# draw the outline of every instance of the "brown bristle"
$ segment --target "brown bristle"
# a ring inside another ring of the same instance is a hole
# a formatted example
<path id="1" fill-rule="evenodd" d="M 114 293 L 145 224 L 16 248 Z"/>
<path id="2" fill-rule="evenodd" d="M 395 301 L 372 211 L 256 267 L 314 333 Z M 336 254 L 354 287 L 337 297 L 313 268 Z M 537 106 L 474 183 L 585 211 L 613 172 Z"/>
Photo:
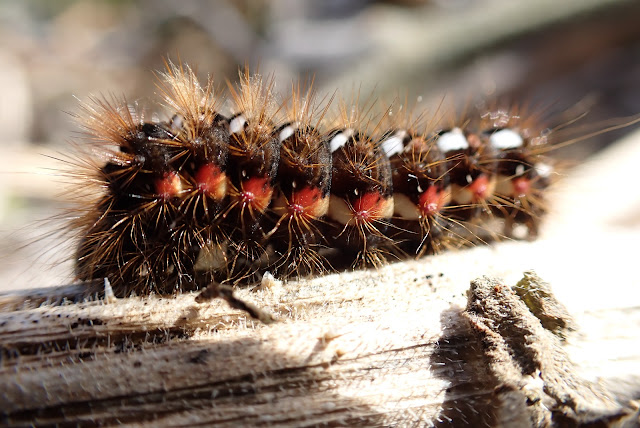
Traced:
<path id="1" fill-rule="evenodd" d="M 283 272 L 286 276 L 296 276 L 325 271 L 329 268 L 329 263 L 319 254 L 321 250 L 329 245 L 324 232 L 325 224 L 323 219 L 328 212 L 332 172 L 332 162 L 327 133 L 322 130 L 322 121 L 330 105 L 331 99 L 324 103 L 318 101 L 311 85 L 303 95 L 300 85 L 294 86 L 291 99 L 285 106 L 286 123 L 276 129 L 281 144 L 280 151 L 280 162 L 276 184 L 276 193 L 271 209 L 275 215 L 273 223 L 271 240 L 274 251 L 280 256 L 275 265 L 277 273 Z"/>

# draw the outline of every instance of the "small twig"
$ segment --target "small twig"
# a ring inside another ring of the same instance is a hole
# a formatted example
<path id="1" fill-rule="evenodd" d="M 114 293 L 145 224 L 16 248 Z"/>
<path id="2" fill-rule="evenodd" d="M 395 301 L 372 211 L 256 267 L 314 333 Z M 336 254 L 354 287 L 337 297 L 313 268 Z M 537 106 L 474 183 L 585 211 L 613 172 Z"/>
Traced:
<path id="1" fill-rule="evenodd" d="M 198 303 L 203 303 L 218 298 L 225 300 L 231 307 L 245 312 L 253 318 L 258 320 L 266 324 L 270 324 L 276 320 L 272 315 L 250 302 L 245 301 L 239 298 L 234 295 L 233 287 L 213 282 L 199 294 L 196 296 L 195 301 Z"/>

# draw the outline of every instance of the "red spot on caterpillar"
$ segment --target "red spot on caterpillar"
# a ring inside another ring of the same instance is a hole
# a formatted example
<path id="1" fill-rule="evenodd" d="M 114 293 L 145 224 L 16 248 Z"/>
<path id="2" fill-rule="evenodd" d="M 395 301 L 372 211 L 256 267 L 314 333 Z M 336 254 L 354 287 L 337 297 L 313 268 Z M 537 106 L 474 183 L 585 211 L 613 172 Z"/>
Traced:
<path id="1" fill-rule="evenodd" d="M 208 163 L 203 165 L 196 171 L 195 176 L 196 182 L 200 191 L 205 193 L 218 200 L 223 199 L 226 194 L 227 185 L 227 177 L 216 164 Z"/>
<path id="2" fill-rule="evenodd" d="M 353 210 L 356 221 L 369 222 L 381 217 L 380 214 L 383 210 L 383 205 L 384 201 L 379 193 L 375 192 L 368 192 L 353 202 Z"/>
<path id="3" fill-rule="evenodd" d="M 444 206 L 448 203 L 447 192 L 443 191 L 439 191 L 435 186 L 431 186 L 424 192 L 419 196 L 419 208 L 423 215 L 427 216 L 431 216 L 436 214 L 441 211 Z"/>
<path id="4" fill-rule="evenodd" d="M 253 177 L 241 183 L 242 189 L 239 197 L 242 204 L 245 205 L 250 205 L 259 211 L 263 211 L 268 207 L 273 193 L 273 189 L 269 183 L 270 179 L 263 177 Z"/>
<path id="5" fill-rule="evenodd" d="M 512 180 L 514 196 L 523 197 L 529 193 L 531 189 L 531 182 L 528 178 L 524 177 L 519 177 Z"/>
<path id="6" fill-rule="evenodd" d="M 476 202 L 484 200 L 491 195 L 491 191 L 489 183 L 489 178 L 486 174 L 482 174 L 476 178 L 467 188 L 471 193 L 473 197 L 474 202 Z"/>
<path id="7" fill-rule="evenodd" d="M 166 200 L 170 199 L 179 195 L 182 190 L 182 184 L 181 180 L 179 176 L 176 172 L 171 172 L 169 173 L 165 173 L 162 178 L 156 179 L 154 183 L 155 187 L 155 191 L 158 196 L 163 199 Z"/>
<path id="8" fill-rule="evenodd" d="M 322 200 L 320 190 L 316 187 L 306 187 L 298 191 L 293 192 L 288 205 L 289 214 L 300 214 L 307 213 L 314 216 L 319 216 L 315 213 L 318 202 Z M 325 213 L 320 213 L 321 215 Z"/>

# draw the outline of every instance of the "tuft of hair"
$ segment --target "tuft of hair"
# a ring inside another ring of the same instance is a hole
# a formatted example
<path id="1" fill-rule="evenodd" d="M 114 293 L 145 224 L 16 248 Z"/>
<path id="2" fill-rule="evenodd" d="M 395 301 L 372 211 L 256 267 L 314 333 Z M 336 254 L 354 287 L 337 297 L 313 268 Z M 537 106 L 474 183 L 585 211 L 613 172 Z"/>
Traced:
<path id="1" fill-rule="evenodd" d="M 340 115 L 332 122 L 340 126 L 334 131 L 330 144 L 333 166 L 329 221 L 333 229 L 330 233 L 333 246 L 353 259 L 352 267 L 379 266 L 398 249 L 393 239 L 387 234 L 393 214 L 393 190 L 391 165 L 382 145 L 384 114 L 374 113 L 377 107 L 376 102 L 367 101 L 361 105 L 359 92 L 350 103 L 341 98 L 338 106 Z"/>
<path id="2" fill-rule="evenodd" d="M 303 276 L 312 273 L 324 273 L 330 268 L 328 262 L 320 253 L 328 244 L 325 234 L 325 216 L 328 212 L 332 177 L 332 159 L 328 141 L 330 134 L 323 127 L 324 118 L 331 104 L 332 98 L 319 100 L 313 88 L 312 81 L 304 90 L 299 81 L 292 84 L 292 96 L 283 106 L 285 118 L 284 124 L 276 129 L 280 143 L 280 163 L 275 185 L 274 201 L 271 207 L 274 217 L 271 231 L 269 233 L 274 250 L 281 257 L 276 262 L 276 271 L 288 276 Z"/>

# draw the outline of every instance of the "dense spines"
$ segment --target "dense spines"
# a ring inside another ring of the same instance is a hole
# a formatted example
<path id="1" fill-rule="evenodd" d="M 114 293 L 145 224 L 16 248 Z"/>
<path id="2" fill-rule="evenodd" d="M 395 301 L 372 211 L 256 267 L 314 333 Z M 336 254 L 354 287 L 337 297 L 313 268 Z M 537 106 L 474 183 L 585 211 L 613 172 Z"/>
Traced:
<path id="1" fill-rule="evenodd" d="M 349 256 L 355 258 L 356 264 L 377 265 L 384 261 L 383 250 L 393 244 L 386 234 L 389 223 L 393 213 L 393 191 L 391 179 L 391 168 L 388 158 L 377 142 L 367 135 L 356 131 L 342 146 L 333 152 L 332 186 L 329 210 L 329 216 L 331 228 L 330 237 L 333 246 L 339 248 Z"/>
<path id="2" fill-rule="evenodd" d="M 451 188 L 447 160 L 436 144 L 437 138 L 437 121 L 432 117 L 427 118 L 425 112 L 421 112 L 405 98 L 403 106 L 396 103 L 386 112 L 381 145 L 390 159 L 392 172 L 394 211 L 391 228 L 389 234 L 401 251 L 407 256 L 417 258 L 459 246 L 460 240 L 453 232 L 450 217 L 445 214 L 451 200 Z"/>
<path id="3" fill-rule="evenodd" d="M 175 223 L 172 237 L 179 243 L 177 248 L 181 253 L 174 268 L 180 271 L 185 270 L 192 272 L 192 281 L 199 287 L 208 283 L 212 278 L 212 266 L 202 254 L 209 252 L 220 253 L 228 238 L 226 229 L 222 227 L 221 211 L 228 205 L 229 193 L 228 179 L 230 135 L 227 118 L 220 114 L 221 103 L 211 79 L 202 87 L 190 67 L 181 67 L 168 63 L 167 72 L 160 75 L 161 80 L 158 86 L 164 102 L 174 114 L 166 126 L 174 133 L 173 139 L 181 149 L 179 155 L 175 157 L 173 163 L 185 185 L 180 197 L 178 209 L 181 216 Z"/>
<path id="4" fill-rule="evenodd" d="M 199 83 L 191 68 L 180 68 L 172 64 L 168 64 L 168 71 L 161 75 L 162 80 L 159 86 L 165 102 L 175 112 L 168 125 L 174 134 L 174 139 L 182 149 L 182 157 L 179 161 L 179 170 L 184 179 L 188 181 L 189 189 L 196 198 L 193 205 L 202 209 L 202 214 L 195 211 L 193 216 L 209 221 L 214 219 L 227 195 L 227 167 L 230 137 L 226 118 L 219 113 L 220 103 L 214 95 L 213 83 L 210 79 L 204 89 Z M 187 195 L 183 195 L 185 199 L 192 199 Z"/>
<path id="5" fill-rule="evenodd" d="M 280 161 L 276 184 L 276 191 L 271 209 L 275 215 L 270 239 L 278 260 L 275 266 L 277 272 L 289 276 L 323 272 L 329 269 L 329 262 L 319 253 L 330 245 L 325 234 L 326 225 L 323 219 L 328 214 L 332 173 L 332 158 L 329 146 L 328 135 L 322 131 L 322 121 L 330 105 L 331 100 L 325 103 L 319 103 L 311 86 L 303 95 L 299 84 L 293 91 L 290 101 L 286 107 L 286 123 L 276 129 L 280 142 Z"/>
<path id="6" fill-rule="evenodd" d="M 238 88 L 231 88 L 234 108 L 237 113 L 229 119 L 229 128 L 231 136 L 229 146 L 230 193 L 233 205 L 242 212 L 244 217 L 245 213 L 254 219 L 265 213 L 273 194 L 273 180 L 277 174 L 280 152 L 279 140 L 274 130 L 277 112 L 274 108 L 272 89 L 273 81 L 264 82 L 261 76 L 250 76 L 247 71 L 240 75 L 241 79 Z M 242 228 L 248 229 L 248 225 L 243 223 Z"/>
<path id="7" fill-rule="evenodd" d="M 499 200 L 493 207 L 494 213 L 505 219 L 504 232 L 505 236 L 533 239 L 539 234 L 539 220 L 547 211 L 545 196 L 547 188 L 551 185 L 552 161 L 544 156 L 544 152 L 552 148 L 546 130 L 542 129 L 537 121 L 533 120 L 534 116 L 513 108 L 509 110 L 497 108 L 483 114 L 484 132 L 489 140 L 489 144 L 497 151 L 496 184 L 495 192 Z M 518 225 L 526 226 L 526 232 L 518 234 L 513 229 Z"/>
<path id="8" fill-rule="evenodd" d="M 443 211 L 451 201 L 451 187 L 448 172 L 448 165 L 443 154 L 434 143 L 434 137 L 427 134 L 420 134 L 410 130 L 395 132 L 390 138 L 400 139 L 401 149 L 391 157 L 393 176 L 394 200 L 394 223 L 398 231 L 395 236 L 406 253 L 419 257 L 427 253 L 436 253 L 445 248 L 450 236 L 450 223 Z"/>
<path id="9" fill-rule="evenodd" d="M 240 74 L 240 81 L 237 87 L 230 86 L 233 113 L 228 122 L 230 135 L 229 150 L 229 203 L 224 213 L 223 225 L 229 232 L 229 237 L 227 253 L 230 278 L 236 278 L 252 274 L 252 263 L 262 260 L 269 265 L 271 261 L 265 244 L 268 223 L 267 211 L 272 201 L 280 156 L 280 142 L 275 131 L 279 109 L 275 102 L 273 91 L 273 79 L 264 80 L 260 75 L 252 75 L 246 70 Z"/>
<path id="10" fill-rule="evenodd" d="M 170 120 L 149 122 L 141 111 L 129 107 L 125 100 L 94 99 L 83 107 L 82 120 L 88 131 L 92 149 L 107 163 L 85 162 L 93 170 L 83 175 L 101 188 L 90 209 L 70 226 L 81 236 L 76 258 L 76 275 L 83 281 L 109 279 L 116 295 L 197 289 L 213 281 L 251 281 L 253 275 L 270 269 L 282 276 L 296 276 L 353 266 L 378 266 L 393 257 L 419 257 L 454 247 L 504 236 L 532 237 L 537 234 L 539 218 L 546 210 L 544 199 L 551 169 L 543 154 L 551 147 L 540 127 L 512 112 L 497 109 L 485 114 L 473 113 L 452 120 L 445 126 L 399 117 L 389 122 L 389 111 L 376 117 L 372 103 L 366 111 L 342 102 L 340 119 L 327 120 L 331 100 L 320 102 L 312 89 L 302 95 L 299 85 L 287 101 L 274 96 L 273 80 L 242 72 L 238 86 L 229 86 L 230 97 L 221 96 L 210 80 L 202 87 L 191 68 L 168 63 L 166 72 L 160 74 L 159 90 Z M 485 227 L 492 219 L 504 223 L 498 230 Z M 513 233 L 518 225 L 525 225 L 526 233 Z M 231 111 L 224 111 L 227 98 Z"/>
<path id="11" fill-rule="evenodd" d="M 173 140 L 173 136 L 163 125 L 144 122 L 144 115 L 131 109 L 124 100 L 96 99 L 93 105 L 85 105 L 86 126 L 95 143 L 103 149 L 108 161 L 98 172 L 104 188 L 104 195 L 96 205 L 96 211 L 87 213 L 80 221 L 82 238 L 77 254 L 76 273 L 81 280 L 91 280 L 107 276 L 121 295 L 134 291 L 148 293 L 167 284 L 180 283 L 188 277 L 188 269 L 182 273 L 180 260 L 184 255 L 173 229 L 181 214 L 178 206 L 184 183 L 171 162 L 181 153 L 181 146 Z M 161 288 L 160 292 L 171 291 Z M 168 250 L 168 242 L 173 249 Z"/>
<path id="12" fill-rule="evenodd" d="M 383 121 L 370 114 L 371 107 L 361 108 L 349 106 L 343 100 L 340 106 L 341 122 L 346 126 L 331 133 L 329 145 L 332 153 L 332 178 L 327 230 L 331 245 L 342 253 L 338 264 L 353 259 L 352 266 L 378 266 L 385 262 L 397 247 L 387 233 L 393 214 L 393 190 L 391 166 L 382 144 L 384 134 L 381 128 Z"/>

